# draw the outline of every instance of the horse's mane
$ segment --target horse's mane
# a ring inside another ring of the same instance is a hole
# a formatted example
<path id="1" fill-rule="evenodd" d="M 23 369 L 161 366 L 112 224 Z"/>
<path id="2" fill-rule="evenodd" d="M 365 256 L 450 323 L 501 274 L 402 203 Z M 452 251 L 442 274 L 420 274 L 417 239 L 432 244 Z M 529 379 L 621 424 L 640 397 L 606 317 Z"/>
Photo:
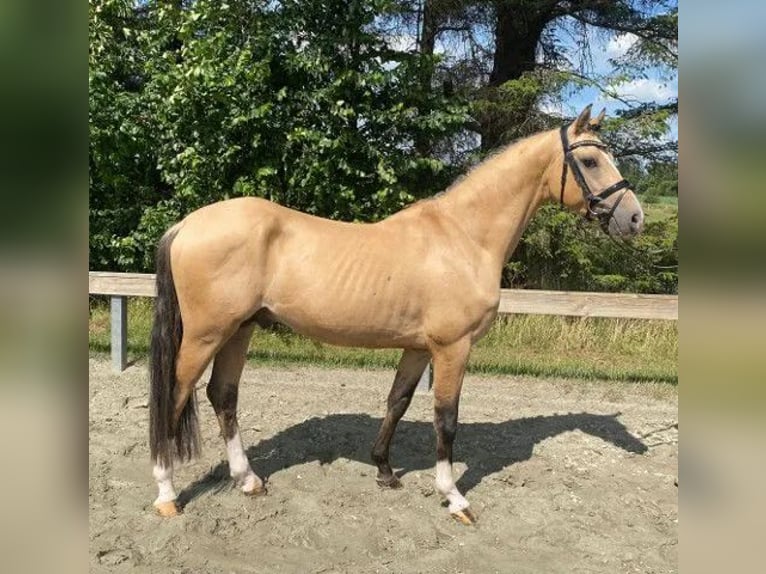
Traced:
<path id="1" fill-rule="evenodd" d="M 444 190 L 438 192 L 431 196 L 419 199 L 403 208 L 400 212 L 406 211 L 410 209 L 432 201 L 441 197 L 451 192 L 455 189 L 459 187 L 474 176 L 478 170 L 490 163 L 511 149 L 529 140 L 533 136 L 526 136 L 515 139 L 503 146 L 497 148 L 479 160 L 474 162 L 465 172 L 460 175 Z"/>

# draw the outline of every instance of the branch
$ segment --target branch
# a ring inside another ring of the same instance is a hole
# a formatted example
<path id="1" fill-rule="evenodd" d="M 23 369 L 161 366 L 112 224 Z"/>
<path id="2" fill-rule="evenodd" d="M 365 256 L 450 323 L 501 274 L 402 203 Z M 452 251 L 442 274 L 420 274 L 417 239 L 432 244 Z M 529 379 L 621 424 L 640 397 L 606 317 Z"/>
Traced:
<path id="1" fill-rule="evenodd" d="M 574 71 L 566 71 L 566 73 L 579 79 L 589 86 L 598 89 L 603 94 L 618 101 L 631 108 L 635 107 L 635 103 L 627 99 L 620 96 L 614 91 L 604 87 L 597 81 L 584 75 Z"/>
<path id="2" fill-rule="evenodd" d="M 437 25 L 437 33 L 448 32 L 471 32 L 472 30 L 471 26 L 465 25 L 460 26 L 454 25 Z"/>
<path id="3" fill-rule="evenodd" d="M 629 147 L 624 147 L 620 148 L 617 144 L 612 147 L 613 151 L 613 155 L 617 158 L 621 158 L 633 156 L 648 156 L 654 154 L 669 152 L 678 152 L 678 141 L 668 141 L 663 143 L 655 144 L 640 145 Z"/>
<path id="4" fill-rule="evenodd" d="M 666 40 L 672 42 L 677 42 L 677 35 L 659 34 L 652 28 L 643 23 L 638 23 L 634 26 L 606 20 L 589 18 L 585 15 L 574 10 L 560 12 L 563 15 L 567 15 L 584 24 L 625 33 L 631 33 L 663 50 L 669 58 L 676 62 L 678 61 L 678 54 L 660 40 Z"/>
<path id="5" fill-rule="evenodd" d="M 678 114 L 678 100 L 674 100 L 665 104 L 647 103 L 619 112 L 620 116 L 626 119 L 632 119 L 640 116 L 646 113 L 649 113 L 661 111 L 667 111 L 673 114 Z"/>

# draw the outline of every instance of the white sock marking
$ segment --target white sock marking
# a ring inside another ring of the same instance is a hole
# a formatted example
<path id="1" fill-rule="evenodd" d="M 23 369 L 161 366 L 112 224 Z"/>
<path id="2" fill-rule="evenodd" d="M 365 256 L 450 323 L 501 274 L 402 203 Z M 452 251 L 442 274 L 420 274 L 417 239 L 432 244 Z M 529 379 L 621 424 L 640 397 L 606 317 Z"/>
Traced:
<path id="1" fill-rule="evenodd" d="M 230 474 L 235 481 L 239 484 L 244 492 L 250 492 L 258 488 L 262 487 L 262 481 L 253 471 L 247 458 L 244 451 L 239 431 L 237 430 L 234 436 L 226 442 L 227 455 L 229 460 Z"/>
<path id="2" fill-rule="evenodd" d="M 164 467 L 156 463 L 153 469 L 153 475 L 158 485 L 159 493 L 154 505 L 166 502 L 173 501 L 177 498 L 172 481 L 173 474 L 173 470 L 172 466 L 168 467 Z"/>
<path id="3" fill-rule="evenodd" d="M 456 488 L 453 478 L 452 467 L 448 460 L 439 460 L 436 465 L 436 478 L 435 482 L 437 490 L 446 497 L 449 503 L 449 512 L 455 513 L 468 507 L 469 503 Z"/>

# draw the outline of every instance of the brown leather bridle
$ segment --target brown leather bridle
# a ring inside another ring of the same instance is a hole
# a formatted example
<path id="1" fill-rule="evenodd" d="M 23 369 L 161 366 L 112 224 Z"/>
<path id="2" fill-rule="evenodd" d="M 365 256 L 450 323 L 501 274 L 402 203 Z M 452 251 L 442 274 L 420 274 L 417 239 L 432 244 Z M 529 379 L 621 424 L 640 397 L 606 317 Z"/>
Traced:
<path id="1" fill-rule="evenodd" d="M 579 147 L 596 147 L 602 149 L 609 149 L 604 143 L 596 139 L 578 141 L 572 144 L 569 143 L 567 132 L 569 125 L 563 125 L 560 130 L 561 140 L 564 154 L 564 158 L 561 181 L 560 203 L 564 205 L 564 195 L 568 168 L 572 170 L 573 175 L 582 192 L 583 197 L 587 204 L 586 218 L 590 219 L 596 217 L 600 220 L 602 227 L 607 227 L 610 220 L 630 185 L 626 179 L 622 179 L 596 194 L 592 192 L 572 151 Z M 609 209 L 602 208 L 599 204 L 618 191 L 622 191 Z"/>

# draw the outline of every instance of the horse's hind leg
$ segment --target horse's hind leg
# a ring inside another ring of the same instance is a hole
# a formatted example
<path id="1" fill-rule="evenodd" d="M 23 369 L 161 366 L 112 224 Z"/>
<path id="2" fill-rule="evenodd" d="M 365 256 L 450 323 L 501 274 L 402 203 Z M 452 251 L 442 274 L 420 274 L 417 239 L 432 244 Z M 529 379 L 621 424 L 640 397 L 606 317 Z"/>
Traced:
<path id="1" fill-rule="evenodd" d="M 180 436 L 183 436 L 178 454 L 183 458 L 195 455 L 198 448 L 198 433 L 196 419 L 196 407 L 193 394 L 197 382 L 212 358 L 219 343 L 214 337 L 196 337 L 190 329 L 182 338 L 175 365 L 174 413 L 170 428 L 177 429 L 179 424 L 186 427 Z M 166 464 L 156 460 L 153 470 L 159 493 L 154 505 L 160 515 L 169 517 L 177 514 L 179 510 L 176 504 L 176 494 L 173 484 L 173 466 L 171 458 Z"/>
<path id="2" fill-rule="evenodd" d="M 263 482 L 253 471 L 245 454 L 238 427 L 237 410 L 238 390 L 242 371 L 244 367 L 248 345 L 254 328 L 254 323 L 241 327 L 221 349 L 215 357 L 211 379 L 207 387 L 207 395 L 218 417 L 222 436 L 226 445 L 230 474 L 245 494 L 254 495 L 265 493 Z"/>
<path id="3" fill-rule="evenodd" d="M 390 444 L 398 423 L 408 408 L 418 381 L 427 365 L 430 355 L 427 351 L 411 350 L 405 350 L 400 360 L 395 379 L 388 397 L 386 415 L 382 423 L 372 451 L 372 458 L 378 468 L 377 483 L 381 486 L 393 488 L 397 488 L 401 486 L 398 478 L 394 475 L 389 462 L 389 452 Z"/>

